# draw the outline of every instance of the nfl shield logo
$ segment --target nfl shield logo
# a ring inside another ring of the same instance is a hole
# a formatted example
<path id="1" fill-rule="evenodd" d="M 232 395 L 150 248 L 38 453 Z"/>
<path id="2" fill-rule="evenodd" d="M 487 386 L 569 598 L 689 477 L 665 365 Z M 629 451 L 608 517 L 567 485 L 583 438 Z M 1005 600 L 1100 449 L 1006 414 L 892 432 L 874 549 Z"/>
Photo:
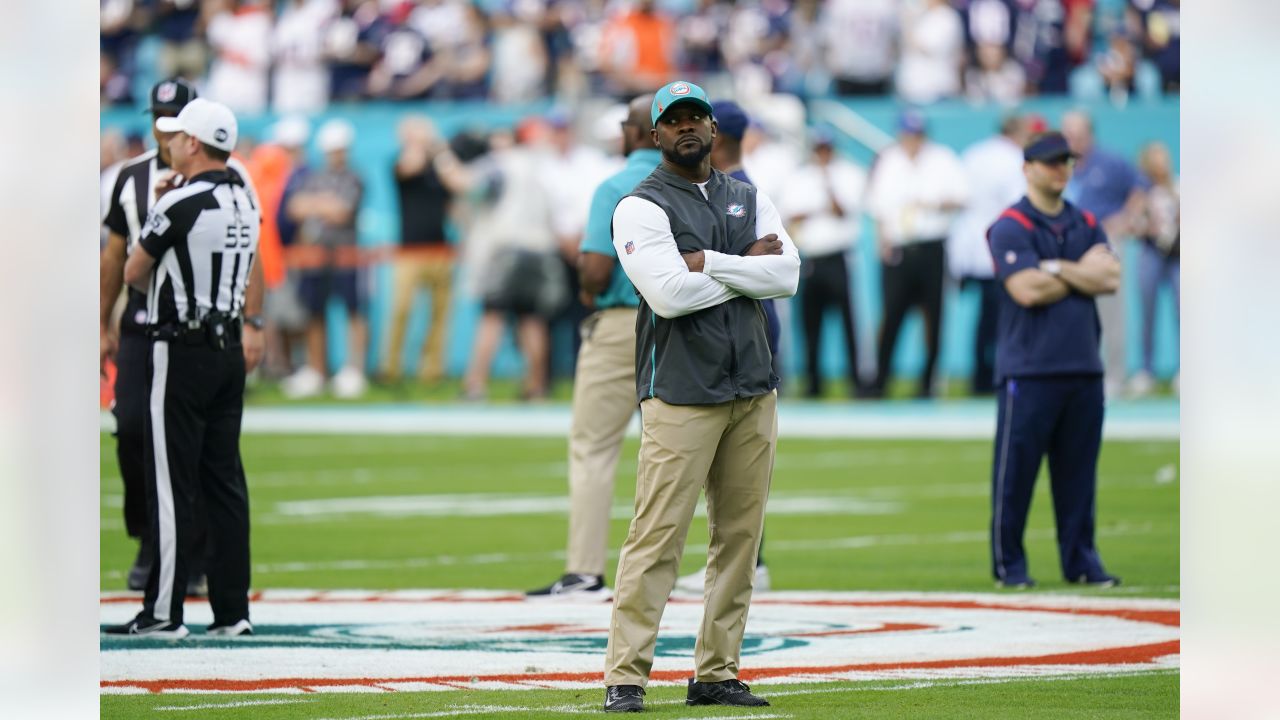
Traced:
<path id="1" fill-rule="evenodd" d="M 727 214 L 736 218 L 741 218 L 745 216 L 745 208 L 743 204 L 739 203 L 730 203 L 726 209 Z"/>
<path id="2" fill-rule="evenodd" d="M 169 82 L 161 84 L 156 93 L 156 99 L 160 102 L 165 103 L 173 101 L 176 96 L 176 84 Z"/>
<path id="3" fill-rule="evenodd" d="M 634 242 L 628 241 L 624 247 L 625 251 L 627 255 L 633 254 L 635 249 Z"/>

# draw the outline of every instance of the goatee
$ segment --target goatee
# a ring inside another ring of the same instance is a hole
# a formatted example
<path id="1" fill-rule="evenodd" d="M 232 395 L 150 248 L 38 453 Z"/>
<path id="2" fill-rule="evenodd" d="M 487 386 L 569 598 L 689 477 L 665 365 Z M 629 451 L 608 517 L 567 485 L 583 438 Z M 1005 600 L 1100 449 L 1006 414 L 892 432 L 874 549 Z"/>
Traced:
<path id="1" fill-rule="evenodd" d="M 711 150 L 710 143 L 702 143 L 700 142 L 696 150 L 681 151 L 678 147 L 670 149 L 662 149 L 663 158 L 674 164 L 684 168 L 690 169 L 697 168 L 709 154 Z"/>

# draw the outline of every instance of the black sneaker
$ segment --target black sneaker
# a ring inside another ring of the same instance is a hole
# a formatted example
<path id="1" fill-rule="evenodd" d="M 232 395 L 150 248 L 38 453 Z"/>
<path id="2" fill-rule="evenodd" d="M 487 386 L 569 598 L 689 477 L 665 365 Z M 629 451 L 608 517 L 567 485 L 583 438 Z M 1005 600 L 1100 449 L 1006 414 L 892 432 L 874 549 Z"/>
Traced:
<path id="1" fill-rule="evenodd" d="M 1029 577 L 1025 577 L 1018 579 L 1013 579 L 997 580 L 994 586 L 998 589 L 1015 590 L 1029 590 L 1035 588 L 1037 584 L 1035 580 Z"/>
<path id="2" fill-rule="evenodd" d="M 103 633 L 114 635 L 144 636 L 177 640 L 185 638 L 189 635 L 188 629 L 181 623 L 172 623 L 168 621 L 161 621 L 154 618 L 140 614 L 125 624 L 103 627 Z"/>
<path id="3" fill-rule="evenodd" d="M 254 634 L 252 624 L 246 619 L 242 619 L 234 623 L 228 624 L 221 624 L 217 623 L 209 625 L 206 630 L 207 635 L 211 636 L 226 637 L 251 636 Z"/>
<path id="4" fill-rule="evenodd" d="M 619 685 L 606 687 L 605 702 L 603 708 L 605 712 L 643 712 L 643 697 L 645 693 L 644 689 L 637 685 Z"/>
<path id="5" fill-rule="evenodd" d="M 1083 585 L 1090 587 L 1103 589 L 1115 587 L 1121 584 L 1121 578 L 1103 573 L 1095 575 L 1082 575 L 1073 580 L 1068 580 L 1069 583 Z"/>
<path id="6" fill-rule="evenodd" d="M 610 590 L 605 586 L 603 576 L 597 575 L 585 575 L 573 573 L 567 573 L 555 582 L 548 586 L 526 592 L 526 596 L 530 598 L 543 598 L 550 599 L 573 598 L 606 600 L 610 598 Z"/>
<path id="7" fill-rule="evenodd" d="M 699 682 L 693 678 L 689 678 L 686 705 L 770 706 L 770 702 L 751 693 L 748 685 L 736 679 L 717 682 Z"/>

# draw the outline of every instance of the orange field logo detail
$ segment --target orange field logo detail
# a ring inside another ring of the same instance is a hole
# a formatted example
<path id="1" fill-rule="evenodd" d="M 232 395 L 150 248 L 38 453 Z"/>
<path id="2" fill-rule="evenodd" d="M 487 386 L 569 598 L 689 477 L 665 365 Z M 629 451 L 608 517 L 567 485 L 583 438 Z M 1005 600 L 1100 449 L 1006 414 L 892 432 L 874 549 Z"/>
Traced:
<path id="1" fill-rule="evenodd" d="M 300 692 L 594 687 L 600 685 L 611 605 L 606 602 L 529 601 L 522 595 L 484 591 L 278 591 L 255 594 L 252 607 L 255 635 L 242 638 L 207 637 L 200 629 L 212 618 L 206 603 L 189 602 L 187 621 L 193 634 L 182 642 L 104 636 L 101 642 L 102 692 Z M 1180 611 L 1176 600 L 981 594 L 782 592 L 759 594 L 753 602 L 741 659 L 743 681 L 789 682 L 918 678 L 951 678 L 1125 672 L 1179 667 Z M 659 636 L 652 679 L 657 684 L 683 683 L 692 670 L 694 642 L 702 611 L 700 599 L 676 597 L 668 607 Z M 137 595 L 104 595 L 99 618 L 103 624 L 123 622 L 136 610 Z"/>

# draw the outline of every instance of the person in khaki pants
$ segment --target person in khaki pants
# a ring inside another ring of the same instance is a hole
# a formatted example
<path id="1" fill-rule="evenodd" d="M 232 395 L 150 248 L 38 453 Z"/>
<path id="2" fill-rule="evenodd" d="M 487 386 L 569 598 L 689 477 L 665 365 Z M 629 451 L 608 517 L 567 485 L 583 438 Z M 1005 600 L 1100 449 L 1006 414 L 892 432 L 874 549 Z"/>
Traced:
<path id="1" fill-rule="evenodd" d="M 445 333 L 450 307 L 454 261 L 453 247 L 447 243 L 444 228 L 450 202 L 459 185 L 451 175 L 436 170 L 436 159 L 447 147 L 429 119 L 419 115 L 410 115 L 401 121 L 398 130 L 402 146 L 394 168 L 400 213 L 402 242 L 396 253 L 393 268 L 394 299 L 389 348 L 383 362 L 382 374 L 387 381 L 400 380 L 408 322 L 416 290 L 423 287 L 430 292 L 430 316 L 427 335 L 418 367 L 419 379 L 432 385 L 443 379 L 445 371 Z"/>
<path id="2" fill-rule="evenodd" d="M 717 129 L 706 93 L 694 84 L 679 80 L 659 89 L 651 106 L 652 140 L 662 151 L 663 163 L 616 206 L 613 217 L 613 244 L 623 268 L 641 296 L 636 322 L 636 381 L 642 424 L 634 517 L 620 557 L 605 666 L 605 712 L 642 711 L 644 688 L 653 665 L 659 623 L 678 574 L 678 565 L 700 491 L 706 491 L 710 538 L 702 622 L 695 648 L 695 674 L 688 683 L 686 704 L 769 705 L 736 678 L 777 441 L 776 386 L 761 299 L 793 296 L 798 286 L 800 259 L 771 200 L 751 186 L 712 169 L 709 154 Z"/>
<path id="3" fill-rule="evenodd" d="M 606 599 L 610 593 L 604 582 L 615 473 L 627 425 L 635 411 L 635 327 L 638 296 L 614 254 L 610 225 L 615 205 L 657 166 L 662 156 L 652 147 L 650 109 L 652 94 L 634 98 L 622 126 L 626 166 L 596 188 L 580 248 L 579 274 L 584 304 L 596 310 L 581 325 L 582 342 L 576 364 L 569 448 L 569 479 L 570 511 L 567 555 L 564 575 L 550 585 L 528 592 L 530 598 L 576 599 Z"/>

